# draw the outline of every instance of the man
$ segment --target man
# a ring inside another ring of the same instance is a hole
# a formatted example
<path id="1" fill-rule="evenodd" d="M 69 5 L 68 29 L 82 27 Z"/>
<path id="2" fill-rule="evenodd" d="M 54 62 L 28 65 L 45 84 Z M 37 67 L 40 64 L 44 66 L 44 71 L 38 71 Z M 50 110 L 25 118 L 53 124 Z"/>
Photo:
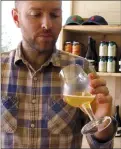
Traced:
<path id="1" fill-rule="evenodd" d="M 78 108 L 74 108 L 65 103 L 62 99 L 61 90 L 61 81 L 59 75 L 61 69 L 72 61 L 81 65 L 85 71 L 89 70 L 88 62 L 84 58 L 75 56 L 64 52 L 56 50 L 55 45 L 56 41 L 61 29 L 62 18 L 61 1 L 18 1 L 16 4 L 16 8 L 12 10 L 13 19 L 17 27 L 21 29 L 22 37 L 22 41 L 15 50 L 1 54 L 2 70 L 1 78 L 2 84 L 1 88 L 2 92 L 1 104 L 2 108 L 2 124 L 1 128 L 2 132 L 2 148 L 11 149 L 18 149 L 16 148 L 26 149 L 81 149 L 82 134 L 80 132 L 85 123 L 86 115 Z M 92 88 L 91 93 L 96 95 L 96 99 L 92 106 L 94 112 L 97 118 L 107 115 L 112 116 L 111 110 L 112 106 L 112 99 L 106 86 L 106 82 L 94 73 L 89 73 L 90 84 Z M 104 130 L 93 135 L 87 135 L 87 139 L 91 148 L 113 148 L 113 139 L 116 130 L 115 121 L 112 117 L 112 123 Z"/>

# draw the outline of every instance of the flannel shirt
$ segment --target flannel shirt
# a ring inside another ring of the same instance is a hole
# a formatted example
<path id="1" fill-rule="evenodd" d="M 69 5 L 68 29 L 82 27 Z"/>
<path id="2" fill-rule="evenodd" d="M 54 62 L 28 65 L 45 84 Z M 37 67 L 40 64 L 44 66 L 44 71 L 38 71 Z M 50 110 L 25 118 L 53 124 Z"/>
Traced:
<path id="1" fill-rule="evenodd" d="M 41 66 L 39 70 L 35 71 L 32 67 L 24 58 L 22 53 L 21 42 L 16 49 L 9 52 L 6 52 L 1 55 L 2 72 L 1 77 L 2 84 L 1 87 L 2 92 L 1 95 L 1 119 L 2 117 L 1 126 L 1 141 L 2 149 L 80 149 L 82 142 L 82 135 L 80 131 L 84 125 L 87 118 L 85 114 L 78 108 L 72 107 L 64 102 L 62 98 L 61 88 L 62 82 L 60 79 L 59 74 L 60 70 L 65 66 L 71 63 L 75 63 L 81 65 L 86 72 L 88 69 L 88 62 L 84 58 L 67 53 L 63 51 L 55 50 L 49 60 Z M 104 143 L 100 143 L 96 140 L 90 135 L 87 135 L 87 139 L 91 148 L 96 149 L 102 148 L 111 149 L 113 143 L 113 139 L 109 140 L 110 141 Z"/>

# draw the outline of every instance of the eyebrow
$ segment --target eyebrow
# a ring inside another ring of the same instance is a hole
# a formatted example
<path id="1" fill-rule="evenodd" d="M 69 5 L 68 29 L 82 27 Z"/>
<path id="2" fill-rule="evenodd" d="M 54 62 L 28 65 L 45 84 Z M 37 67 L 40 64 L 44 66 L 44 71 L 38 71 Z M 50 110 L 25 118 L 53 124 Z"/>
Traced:
<path id="1" fill-rule="evenodd" d="M 29 10 L 43 10 L 41 8 L 37 7 L 30 7 Z M 52 11 L 62 11 L 62 9 L 60 8 L 53 8 Z"/>

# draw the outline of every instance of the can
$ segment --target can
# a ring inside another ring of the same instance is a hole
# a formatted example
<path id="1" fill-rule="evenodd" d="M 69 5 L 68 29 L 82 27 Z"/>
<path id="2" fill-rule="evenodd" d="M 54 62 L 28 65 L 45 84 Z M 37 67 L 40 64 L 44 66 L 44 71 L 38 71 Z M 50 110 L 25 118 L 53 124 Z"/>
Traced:
<path id="1" fill-rule="evenodd" d="M 79 42 L 74 41 L 73 43 L 72 50 L 72 54 L 79 55 L 81 54 L 81 46 Z"/>
<path id="2" fill-rule="evenodd" d="M 65 42 L 64 52 L 65 51 L 71 53 L 72 53 L 72 44 L 69 40 L 68 42 Z"/>

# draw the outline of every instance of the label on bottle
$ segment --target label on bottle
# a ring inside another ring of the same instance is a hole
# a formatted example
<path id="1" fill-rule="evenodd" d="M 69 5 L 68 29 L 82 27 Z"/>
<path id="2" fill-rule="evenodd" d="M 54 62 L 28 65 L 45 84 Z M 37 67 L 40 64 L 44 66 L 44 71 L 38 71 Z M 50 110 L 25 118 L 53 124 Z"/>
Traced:
<path id="1" fill-rule="evenodd" d="M 108 54 L 108 47 L 106 43 L 104 42 L 105 43 L 101 43 L 99 49 L 99 56 L 107 56 Z"/>
<path id="2" fill-rule="evenodd" d="M 117 131 L 115 136 L 117 137 L 121 137 L 121 127 L 119 127 L 118 126 Z"/>
<path id="3" fill-rule="evenodd" d="M 107 70 L 107 64 L 106 57 L 100 57 L 99 66 L 98 71 L 101 72 L 106 72 Z"/>
<path id="4" fill-rule="evenodd" d="M 109 57 L 108 59 L 107 66 L 107 72 L 115 72 L 115 67 L 116 63 L 113 57 Z"/>
<path id="5" fill-rule="evenodd" d="M 116 46 L 115 42 L 109 42 L 108 49 L 108 56 L 114 56 L 115 58 L 116 54 Z"/>

